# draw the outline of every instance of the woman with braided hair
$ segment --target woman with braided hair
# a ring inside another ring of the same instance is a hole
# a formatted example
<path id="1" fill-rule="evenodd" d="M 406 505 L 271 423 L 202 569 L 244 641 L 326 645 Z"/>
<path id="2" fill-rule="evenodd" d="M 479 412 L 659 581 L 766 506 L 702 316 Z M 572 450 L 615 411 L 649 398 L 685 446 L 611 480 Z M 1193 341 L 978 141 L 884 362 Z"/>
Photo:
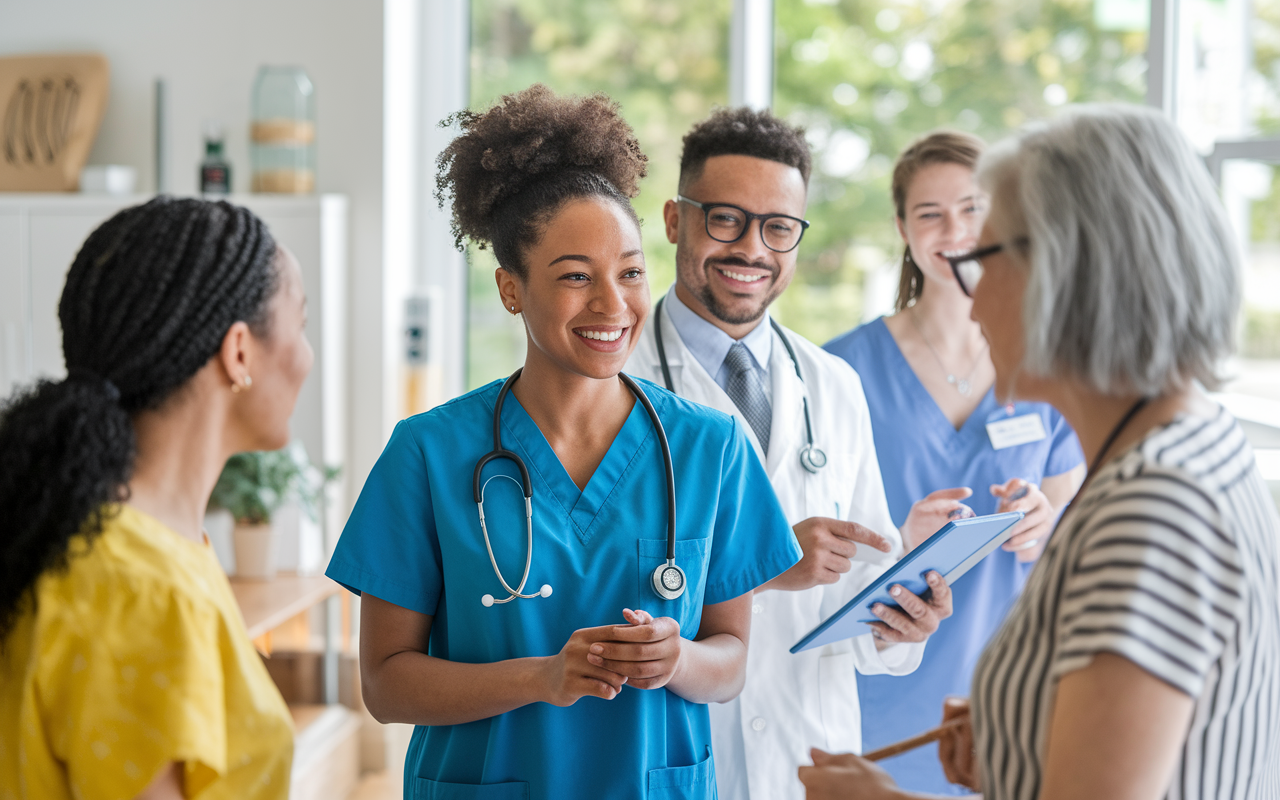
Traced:
<path id="1" fill-rule="evenodd" d="M 0 797 L 63 798 L 275 798 L 288 796 L 293 730 L 287 709 L 250 642 L 230 588 L 202 532 L 203 511 L 223 463 L 233 452 L 279 448 L 288 442 L 288 419 L 313 358 L 304 334 L 305 302 L 299 266 L 251 212 L 223 202 L 161 197 L 113 216 L 88 237 L 70 268 L 59 306 L 67 379 L 41 381 L 11 396 L 0 411 L 0 686 Z"/>
<path id="2" fill-rule="evenodd" d="M 488 112 L 457 114 L 462 131 L 440 158 L 439 197 L 451 198 L 455 235 L 494 248 L 498 294 L 507 312 L 523 316 L 529 346 L 522 371 L 399 424 L 365 485 L 329 566 L 328 575 L 361 595 L 362 696 L 375 718 L 417 724 L 407 758 L 404 795 L 415 798 L 624 798 L 713 798 L 715 789 L 707 703 L 731 700 L 743 687 L 752 591 L 797 561 L 793 536 L 758 460 L 733 419 L 620 373 L 648 316 L 650 301 L 638 220 L 631 205 L 647 160 L 608 97 L 568 98 L 538 86 L 505 97 Z M 654 579 L 670 549 L 684 574 L 683 591 L 662 593 Z M 669 501 L 662 430 L 669 444 L 676 502 Z"/>

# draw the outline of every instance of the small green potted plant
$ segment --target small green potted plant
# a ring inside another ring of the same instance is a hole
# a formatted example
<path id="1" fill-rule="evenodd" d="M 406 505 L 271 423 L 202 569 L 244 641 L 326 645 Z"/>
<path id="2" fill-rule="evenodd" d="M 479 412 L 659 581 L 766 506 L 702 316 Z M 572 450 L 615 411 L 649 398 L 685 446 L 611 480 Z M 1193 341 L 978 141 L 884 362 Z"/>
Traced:
<path id="1" fill-rule="evenodd" d="M 247 452 L 234 455 L 227 461 L 210 497 L 209 507 L 225 509 L 234 518 L 233 541 L 237 577 L 266 580 L 273 578 L 276 571 L 276 549 L 271 517 L 289 500 L 295 499 L 312 520 L 316 520 L 324 486 L 338 476 L 338 469 L 331 467 L 322 470 L 312 465 L 301 442 L 295 441 L 282 450 Z"/>

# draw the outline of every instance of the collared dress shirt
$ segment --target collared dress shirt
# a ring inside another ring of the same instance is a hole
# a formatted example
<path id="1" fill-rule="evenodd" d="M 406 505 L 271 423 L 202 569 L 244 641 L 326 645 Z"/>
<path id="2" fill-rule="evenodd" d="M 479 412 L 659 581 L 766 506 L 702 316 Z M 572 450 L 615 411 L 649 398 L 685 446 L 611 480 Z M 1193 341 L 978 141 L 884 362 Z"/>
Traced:
<path id="1" fill-rule="evenodd" d="M 671 291 L 663 303 L 663 312 L 669 315 L 685 346 L 707 373 L 722 390 L 726 390 L 729 378 L 729 367 L 724 363 L 729 350 L 737 341 L 717 326 L 701 317 L 680 300 L 675 291 Z M 752 356 L 753 364 L 764 388 L 766 398 L 772 403 L 772 392 L 768 367 L 772 350 L 773 337 L 767 310 L 759 324 L 741 340 Z"/>

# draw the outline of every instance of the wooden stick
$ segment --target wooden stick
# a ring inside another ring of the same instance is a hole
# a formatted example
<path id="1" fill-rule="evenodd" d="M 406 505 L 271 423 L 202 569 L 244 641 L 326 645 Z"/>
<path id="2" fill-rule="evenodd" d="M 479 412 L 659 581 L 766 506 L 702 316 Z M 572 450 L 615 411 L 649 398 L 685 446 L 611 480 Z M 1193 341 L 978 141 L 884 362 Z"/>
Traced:
<path id="1" fill-rule="evenodd" d="M 882 760 L 917 748 L 941 739 L 951 730 L 969 721 L 968 715 L 952 719 L 933 729 L 912 737 L 865 754 L 861 757 L 874 762 Z"/>

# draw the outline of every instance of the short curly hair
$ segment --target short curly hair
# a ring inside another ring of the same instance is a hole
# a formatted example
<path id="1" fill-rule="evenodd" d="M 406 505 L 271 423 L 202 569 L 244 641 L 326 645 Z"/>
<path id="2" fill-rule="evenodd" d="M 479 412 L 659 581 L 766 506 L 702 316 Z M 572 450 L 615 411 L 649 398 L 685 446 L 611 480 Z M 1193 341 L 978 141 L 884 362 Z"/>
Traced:
<path id="1" fill-rule="evenodd" d="M 683 139 L 679 185 L 682 190 L 691 182 L 697 180 L 709 158 L 722 155 L 744 155 L 778 162 L 798 169 L 807 187 L 812 166 L 810 149 L 802 127 L 792 125 L 774 115 L 768 110 L 756 110 L 746 107 L 717 109 L 706 119 L 695 125 Z"/>
<path id="2" fill-rule="evenodd" d="M 452 233 L 460 250 L 467 238 L 482 247 L 491 246 L 500 266 L 522 278 L 526 273 L 522 251 L 537 242 L 547 222 L 565 202 L 576 198 L 598 196 L 609 198 L 627 211 L 638 226 L 639 221 L 629 200 L 639 193 L 639 182 L 647 173 L 647 161 L 632 130 L 619 113 L 619 105 L 603 93 L 585 97 L 559 96 L 540 83 L 504 97 L 486 112 L 461 111 L 441 123 L 460 126 L 462 133 L 439 155 L 436 197 L 442 207 L 452 198 Z"/>

